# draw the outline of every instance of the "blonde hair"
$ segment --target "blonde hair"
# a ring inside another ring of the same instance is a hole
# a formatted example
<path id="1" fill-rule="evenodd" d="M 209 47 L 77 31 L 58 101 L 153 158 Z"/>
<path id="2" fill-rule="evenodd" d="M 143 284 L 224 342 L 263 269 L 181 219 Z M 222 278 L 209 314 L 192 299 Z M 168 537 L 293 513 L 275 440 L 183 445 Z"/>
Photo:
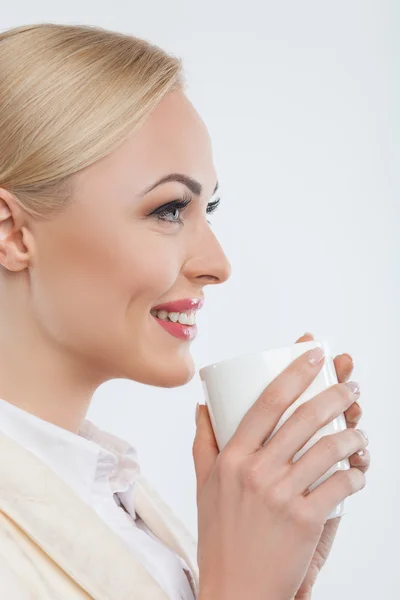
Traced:
<path id="1" fill-rule="evenodd" d="M 10 191 L 25 210 L 36 217 L 45 218 L 57 212 L 71 199 L 71 175 L 107 155 L 143 124 L 151 112 L 168 92 L 185 88 L 182 59 L 170 55 L 157 46 L 139 38 L 93 26 L 42 23 L 12 28 L 0 33 L 0 186 Z"/>

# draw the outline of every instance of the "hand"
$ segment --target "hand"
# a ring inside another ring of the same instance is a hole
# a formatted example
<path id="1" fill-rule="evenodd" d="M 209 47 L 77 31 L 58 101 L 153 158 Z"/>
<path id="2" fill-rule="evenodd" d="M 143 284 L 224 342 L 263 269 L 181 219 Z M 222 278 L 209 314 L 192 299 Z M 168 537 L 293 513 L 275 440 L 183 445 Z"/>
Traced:
<path id="1" fill-rule="evenodd" d="M 320 539 L 306 575 L 296 595 L 294 600 L 309 600 L 317 577 L 321 569 L 325 563 L 330 553 L 341 520 L 341 516 L 337 518 L 328 520 L 325 525 Z M 341 383 L 348 381 L 353 370 L 353 362 L 351 357 L 347 354 L 336 356 L 334 360 L 338 382 Z M 352 428 L 356 427 L 362 416 L 362 410 L 358 403 L 354 402 L 344 414 L 346 418 L 347 427 Z M 370 465 L 370 454 L 368 450 L 364 449 L 364 455 L 353 454 L 349 459 L 351 466 L 359 468 L 365 474 Z M 295 343 L 310 341 L 314 339 L 312 334 L 308 333 L 299 338 Z"/>
<path id="2" fill-rule="evenodd" d="M 337 472 L 307 495 L 306 490 L 336 462 L 366 447 L 368 442 L 360 432 L 350 429 L 333 434 L 330 445 L 322 438 L 294 464 L 293 456 L 321 427 L 352 407 L 355 397 L 342 382 L 331 386 L 298 408 L 271 440 L 264 444 L 286 410 L 309 386 L 324 364 L 324 359 L 316 364 L 309 363 L 307 352 L 295 360 L 267 386 L 245 414 L 223 450 L 219 453 L 206 405 L 200 405 L 193 451 L 197 482 L 198 531 L 198 560 L 200 576 L 199 600 L 207 600 L 215 598 L 233 600 L 245 596 L 254 600 L 265 598 L 265 594 L 281 600 L 292 600 L 308 586 L 307 577 L 330 513 L 340 502 L 365 487 L 365 475 L 357 468 Z"/>

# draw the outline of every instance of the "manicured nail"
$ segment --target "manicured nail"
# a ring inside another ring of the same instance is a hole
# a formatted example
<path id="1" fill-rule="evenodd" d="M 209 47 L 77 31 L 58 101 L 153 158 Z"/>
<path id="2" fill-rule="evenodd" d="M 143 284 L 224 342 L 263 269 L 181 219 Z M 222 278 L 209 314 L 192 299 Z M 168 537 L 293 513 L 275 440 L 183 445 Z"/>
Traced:
<path id="1" fill-rule="evenodd" d="M 324 349 L 320 347 L 317 347 L 307 352 L 307 358 L 309 363 L 313 365 L 315 365 L 319 363 L 324 357 Z"/>
<path id="2" fill-rule="evenodd" d="M 196 404 L 195 419 L 196 425 L 197 425 L 199 410 L 199 403 Z"/>
<path id="3" fill-rule="evenodd" d="M 354 381 L 349 381 L 351 382 L 346 382 L 345 385 L 351 390 L 353 394 L 358 395 L 359 395 L 360 391 L 359 385 L 358 383 Z"/>

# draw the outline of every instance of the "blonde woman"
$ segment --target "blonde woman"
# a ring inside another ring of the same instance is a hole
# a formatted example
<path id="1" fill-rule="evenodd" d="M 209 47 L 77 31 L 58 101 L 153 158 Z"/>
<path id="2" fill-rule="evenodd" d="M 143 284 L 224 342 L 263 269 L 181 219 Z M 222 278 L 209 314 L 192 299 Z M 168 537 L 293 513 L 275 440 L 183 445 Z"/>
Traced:
<path id="1" fill-rule="evenodd" d="M 263 393 L 244 418 L 224 452 L 218 453 L 205 405 L 200 407 L 193 449 L 197 481 L 198 544 L 141 473 L 132 444 L 100 429 L 85 418 L 94 391 L 109 378 L 126 378 L 154 386 L 173 387 L 187 383 L 195 373 L 189 345 L 197 333 L 191 314 L 202 307 L 206 285 L 223 283 L 230 277 L 230 265 L 207 221 L 218 204 L 218 185 L 207 128 L 185 95 L 181 61 L 144 40 L 94 27 L 41 24 L 13 28 L 0 34 L 0 340 L 0 596 L 8 600 L 167 600 L 310 599 L 314 581 L 330 550 L 339 521 L 326 521 L 332 507 L 364 486 L 369 460 L 366 437 L 355 427 L 362 413 L 352 386 L 344 385 L 352 370 L 352 361 L 346 354 L 334 359 L 340 383 L 305 404 L 264 447 L 263 443 L 288 405 L 311 383 L 324 361 L 304 355 L 292 363 Z M 344 410 L 350 428 L 308 451 L 295 465 L 290 459 L 318 428 Z M 308 495 L 308 486 L 343 456 L 349 456 L 353 468 L 338 473 Z M 313 339 L 308 333 L 297 341 Z"/>

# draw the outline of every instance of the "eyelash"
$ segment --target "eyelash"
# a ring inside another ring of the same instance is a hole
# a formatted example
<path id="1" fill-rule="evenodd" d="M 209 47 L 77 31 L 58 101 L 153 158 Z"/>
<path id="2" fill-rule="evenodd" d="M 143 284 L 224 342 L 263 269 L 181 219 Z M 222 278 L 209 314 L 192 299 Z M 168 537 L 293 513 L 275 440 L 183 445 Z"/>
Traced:
<path id="1" fill-rule="evenodd" d="M 192 202 L 192 198 L 188 195 L 185 194 L 181 199 L 171 202 L 160 207 L 151 213 L 151 216 L 155 216 L 159 220 L 163 222 L 183 224 L 182 218 L 174 221 L 166 219 L 165 216 L 172 214 L 177 210 L 183 210 Z M 218 207 L 220 202 L 220 198 L 215 198 L 217 199 L 209 203 L 206 210 L 207 214 L 213 213 Z M 208 220 L 207 222 L 211 224 Z"/>

